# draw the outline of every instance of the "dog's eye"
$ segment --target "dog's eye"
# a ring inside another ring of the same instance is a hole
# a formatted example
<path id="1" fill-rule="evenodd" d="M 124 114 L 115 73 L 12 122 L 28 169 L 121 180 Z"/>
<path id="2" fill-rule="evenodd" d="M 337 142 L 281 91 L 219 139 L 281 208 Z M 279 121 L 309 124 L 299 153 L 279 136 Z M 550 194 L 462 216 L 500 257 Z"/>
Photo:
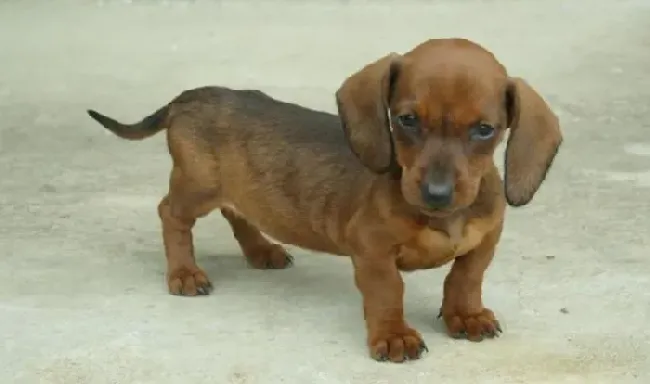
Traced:
<path id="1" fill-rule="evenodd" d="M 483 141 L 491 139 L 495 133 L 495 128 L 487 124 L 479 124 L 478 126 L 474 127 L 470 130 L 470 140 Z"/>
<path id="2" fill-rule="evenodd" d="M 397 117 L 398 123 L 399 121 L 400 126 L 410 131 L 412 131 L 417 130 L 419 125 L 419 121 L 417 117 L 415 115 L 409 114 L 405 114 Z"/>
<path id="3" fill-rule="evenodd" d="M 414 127 L 417 125 L 418 121 L 417 117 L 414 115 L 408 114 L 404 114 L 406 115 L 401 115 L 397 117 L 398 122 L 404 127 Z"/>

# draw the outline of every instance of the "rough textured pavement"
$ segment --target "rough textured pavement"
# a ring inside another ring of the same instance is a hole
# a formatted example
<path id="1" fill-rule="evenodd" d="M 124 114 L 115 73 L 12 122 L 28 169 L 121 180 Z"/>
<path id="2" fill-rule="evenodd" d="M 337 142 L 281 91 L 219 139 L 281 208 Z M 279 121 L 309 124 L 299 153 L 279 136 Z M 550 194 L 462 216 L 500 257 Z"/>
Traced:
<path id="1" fill-rule="evenodd" d="M 0 383 L 248 383 L 396 383 L 650 383 L 650 263 L 647 238 L 650 228 L 650 11 L 649 1 L 505 1 L 373 2 L 195 2 L 5 1 L 0 4 L 0 325 Z M 198 298 L 169 297 L 164 282 L 164 259 L 156 207 L 165 190 L 170 163 L 162 135 L 141 143 L 125 142 L 107 134 L 84 114 L 90 106 L 124 120 L 138 120 L 184 89 L 209 84 L 262 89 L 274 96 L 334 112 L 333 93 L 345 76 L 389 51 L 405 51 L 428 37 L 469 37 L 493 50 L 512 73 L 526 78 L 547 98 L 562 119 L 566 142 L 547 182 L 531 206 L 509 212 L 505 233 L 484 287 L 485 302 L 497 312 L 506 328 L 502 338 L 477 344 L 449 339 L 435 319 L 447 268 L 407 275 L 407 319 L 423 333 L 431 351 L 423 360 L 397 365 L 375 363 L 367 356 L 359 295 L 353 285 L 349 260 L 295 251 L 296 267 L 283 271 L 258 271 L 247 268 L 225 222 L 216 214 L 199 222 L 196 234 L 197 256 L 216 284 L 213 296 Z"/>

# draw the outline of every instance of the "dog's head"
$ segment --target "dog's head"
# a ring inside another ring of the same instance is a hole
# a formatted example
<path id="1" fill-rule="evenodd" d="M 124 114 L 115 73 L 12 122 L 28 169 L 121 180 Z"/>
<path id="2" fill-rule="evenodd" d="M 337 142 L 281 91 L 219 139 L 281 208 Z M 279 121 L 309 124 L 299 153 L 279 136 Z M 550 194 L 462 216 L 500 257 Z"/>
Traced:
<path id="1" fill-rule="evenodd" d="M 493 168 L 493 153 L 509 128 L 505 165 L 505 194 L 509 205 L 518 206 L 529 203 L 543 181 L 562 140 L 558 120 L 538 93 L 522 79 L 509 77 L 505 69 L 492 54 L 476 44 L 464 39 L 428 40 L 404 55 L 392 53 L 366 66 L 345 80 L 336 94 L 339 113 L 345 134 L 354 153 L 366 167 L 377 173 L 392 173 L 400 176 L 403 196 L 408 203 L 432 215 L 445 215 L 470 205 L 476 199 L 482 177 Z"/>

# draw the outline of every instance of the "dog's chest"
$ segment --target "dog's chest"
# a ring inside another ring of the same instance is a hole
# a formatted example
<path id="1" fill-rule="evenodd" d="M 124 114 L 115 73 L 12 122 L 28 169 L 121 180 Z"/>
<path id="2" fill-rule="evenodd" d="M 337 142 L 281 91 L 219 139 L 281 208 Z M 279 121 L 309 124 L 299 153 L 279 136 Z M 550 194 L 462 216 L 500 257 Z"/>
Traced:
<path id="1" fill-rule="evenodd" d="M 473 219 L 466 222 L 459 220 L 443 230 L 435 229 L 426 227 L 418 232 L 412 240 L 400 246 L 397 261 L 398 269 L 405 271 L 436 268 L 444 265 L 459 256 L 466 254 L 480 244 L 486 232 L 485 223 L 480 220 Z"/>

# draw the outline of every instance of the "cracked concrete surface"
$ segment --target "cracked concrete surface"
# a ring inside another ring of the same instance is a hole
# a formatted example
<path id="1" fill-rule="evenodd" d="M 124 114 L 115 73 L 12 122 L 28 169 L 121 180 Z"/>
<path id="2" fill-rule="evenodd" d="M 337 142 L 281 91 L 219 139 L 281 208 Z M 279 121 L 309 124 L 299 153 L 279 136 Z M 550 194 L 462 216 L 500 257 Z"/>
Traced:
<path id="1" fill-rule="evenodd" d="M 650 265 L 647 236 L 650 231 L 650 1 L 634 1 L 469 1 L 284 2 L 132 1 L 11 1 L 0 2 L 0 383 L 315 383 L 391 384 L 406 383 L 650 383 Z M 449 339 L 435 319 L 446 269 L 407 274 L 407 319 L 423 333 L 431 351 L 422 360 L 402 365 L 377 364 L 367 357 L 359 295 L 354 288 L 349 260 L 294 250 L 296 267 L 283 271 L 257 271 L 247 268 L 226 223 L 216 214 L 199 222 L 196 234 L 198 260 L 216 283 L 213 295 L 199 299 L 167 296 L 163 278 L 165 265 L 155 206 L 165 191 L 170 163 L 162 135 L 141 143 L 127 143 L 107 134 L 84 114 L 90 106 L 125 120 L 139 119 L 184 89 L 209 84 L 262 89 L 274 96 L 333 112 L 333 92 L 348 73 L 390 51 L 405 51 L 426 38 L 465 36 L 485 45 L 515 74 L 529 80 L 549 101 L 562 120 L 566 141 L 547 182 L 529 207 L 509 210 L 505 232 L 484 287 L 485 302 L 498 313 L 506 331 L 501 338 L 477 344 Z"/>

